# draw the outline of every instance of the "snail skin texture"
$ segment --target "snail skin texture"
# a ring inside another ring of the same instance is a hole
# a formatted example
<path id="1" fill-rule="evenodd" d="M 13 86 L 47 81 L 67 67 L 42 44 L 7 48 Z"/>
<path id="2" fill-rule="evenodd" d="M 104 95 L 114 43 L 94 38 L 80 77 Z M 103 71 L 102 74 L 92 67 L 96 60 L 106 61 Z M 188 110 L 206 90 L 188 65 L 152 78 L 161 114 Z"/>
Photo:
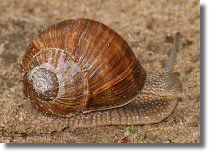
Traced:
<path id="1" fill-rule="evenodd" d="M 39 128 L 51 130 L 55 130 L 64 128 L 68 126 L 72 128 L 85 127 L 92 127 L 106 125 L 131 125 L 133 120 L 133 125 L 140 125 L 160 122 L 171 114 L 181 96 L 182 89 L 180 80 L 178 79 L 179 73 L 172 71 L 176 51 L 179 32 L 175 36 L 173 48 L 166 66 L 163 70 L 157 73 L 146 72 L 139 62 L 132 50 L 124 39 L 112 29 L 99 22 L 88 19 L 69 19 L 71 20 L 62 21 L 49 27 L 41 32 L 31 43 L 26 51 L 21 64 L 24 76 L 23 81 L 26 94 L 29 96 L 33 105 L 29 104 L 25 109 L 25 115 L 21 115 L 21 120 L 24 120 L 25 124 L 36 124 Z"/>

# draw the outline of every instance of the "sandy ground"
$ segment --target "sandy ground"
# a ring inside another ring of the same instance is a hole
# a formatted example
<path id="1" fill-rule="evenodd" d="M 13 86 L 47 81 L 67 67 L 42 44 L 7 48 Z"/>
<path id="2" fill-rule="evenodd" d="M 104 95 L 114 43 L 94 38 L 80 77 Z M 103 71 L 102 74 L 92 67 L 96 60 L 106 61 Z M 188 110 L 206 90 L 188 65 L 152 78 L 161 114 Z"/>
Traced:
<path id="1" fill-rule="evenodd" d="M 90 0 L 86 1 L 78 0 L 67 1 L 45 0 L 40 1 L 36 0 L 23 0 L 19 1 L 11 0 L 0 0 L 0 100 L 0 143 L 35 143 L 39 142 L 44 143 L 52 143 L 56 142 L 65 143 L 89 143 L 93 142 L 102 143 L 144 143 L 200 143 L 200 3 L 196 0 L 167 0 L 157 1 L 147 0 L 143 1 L 127 0 L 120 1 L 114 0 Z M 174 67 L 174 71 L 180 72 L 183 89 L 182 94 L 182 99 L 178 104 L 173 113 L 167 118 L 160 123 L 141 126 L 134 126 L 135 133 L 131 134 L 129 131 L 130 126 L 115 126 L 111 125 L 92 128 L 81 128 L 73 130 L 69 127 L 66 127 L 61 130 L 51 131 L 47 133 L 34 130 L 28 133 L 23 131 L 17 130 L 20 123 L 18 113 L 30 102 L 29 98 L 25 100 L 21 71 L 19 63 L 26 49 L 35 36 L 42 30 L 59 21 L 71 18 L 82 18 L 88 18 L 102 22 L 118 32 L 128 43 L 136 54 L 144 68 L 149 71 L 158 71 L 164 67 L 168 59 L 172 46 L 173 37 L 177 31 L 181 32 L 177 56 Z"/>

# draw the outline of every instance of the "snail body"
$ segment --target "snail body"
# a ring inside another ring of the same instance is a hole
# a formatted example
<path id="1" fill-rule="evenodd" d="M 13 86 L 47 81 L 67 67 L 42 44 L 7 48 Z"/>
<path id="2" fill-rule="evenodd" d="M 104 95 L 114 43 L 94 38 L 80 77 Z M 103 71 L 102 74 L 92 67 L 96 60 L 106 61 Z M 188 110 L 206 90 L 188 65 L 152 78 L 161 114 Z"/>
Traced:
<path id="1" fill-rule="evenodd" d="M 177 33 L 171 55 L 169 61 L 164 70 L 156 74 L 145 71 L 139 62 L 132 50 L 124 39 L 112 29 L 99 22 L 87 19 L 73 19 L 60 22 L 51 26 L 40 33 L 32 42 L 27 49 L 21 64 L 24 76 L 23 82 L 26 93 L 37 108 L 30 106 L 27 112 L 34 115 L 27 115 L 29 121 L 42 120 L 42 115 L 52 119 L 49 124 L 53 125 L 52 123 L 58 124 L 62 119 L 68 126 L 75 127 L 89 127 L 112 124 L 130 125 L 132 122 L 137 125 L 155 123 L 160 121 L 170 115 L 176 105 L 178 100 L 181 96 L 181 82 L 177 77 L 180 73 L 173 73 L 172 71 L 177 43 L 178 33 Z"/>

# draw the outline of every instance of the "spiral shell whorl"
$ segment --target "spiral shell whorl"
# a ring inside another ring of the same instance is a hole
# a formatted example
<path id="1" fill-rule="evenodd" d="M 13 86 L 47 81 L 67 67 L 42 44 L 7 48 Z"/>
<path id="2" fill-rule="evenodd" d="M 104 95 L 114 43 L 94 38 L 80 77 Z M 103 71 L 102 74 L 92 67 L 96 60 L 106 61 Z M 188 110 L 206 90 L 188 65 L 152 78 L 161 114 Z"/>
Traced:
<path id="1" fill-rule="evenodd" d="M 35 105 L 45 113 L 54 115 L 55 114 L 60 116 L 74 114 L 82 109 L 87 99 L 88 90 L 87 89 L 87 82 L 84 74 L 82 70 L 74 60 L 67 54 L 60 50 L 56 49 L 49 50 L 45 50 L 40 52 L 35 56 L 32 59 L 30 64 L 29 69 L 25 76 L 24 82 L 26 89 L 31 89 L 25 91 L 29 93 L 31 98 L 35 101 Z M 26 87 L 29 85 L 29 88 Z"/>
<path id="2" fill-rule="evenodd" d="M 58 93 L 59 87 L 58 79 L 55 73 L 50 70 L 49 70 L 42 68 L 40 69 L 39 69 L 34 73 L 31 76 L 31 73 L 28 73 L 28 79 L 31 80 L 32 80 L 33 84 L 31 88 L 35 91 L 33 91 L 39 99 L 46 101 L 50 101 L 56 98 Z"/>

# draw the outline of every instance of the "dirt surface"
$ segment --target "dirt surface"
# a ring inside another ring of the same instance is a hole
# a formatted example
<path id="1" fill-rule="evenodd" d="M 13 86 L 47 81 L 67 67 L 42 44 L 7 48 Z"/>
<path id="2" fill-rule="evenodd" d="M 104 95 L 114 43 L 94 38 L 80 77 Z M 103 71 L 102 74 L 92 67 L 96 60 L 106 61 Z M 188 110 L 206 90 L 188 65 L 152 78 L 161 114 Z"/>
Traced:
<path id="1" fill-rule="evenodd" d="M 0 143 L 27 143 L 31 142 L 50 143 L 56 142 L 65 143 L 95 142 L 102 143 L 180 143 L 200 143 L 200 3 L 196 0 L 183 1 L 183 0 L 156 1 L 148 0 L 143 1 L 127 0 L 122 1 L 112 0 L 90 0 L 86 1 L 80 0 L 65 1 L 47 0 L 23 0 L 19 1 L 11 0 L 0 0 L 0 98 Z M 178 104 L 173 113 L 167 118 L 160 123 L 141 126 L 134 126 L 135 133 L 131 134 L 129 131 L 130 126 L 115 126 L 111 125 L 92 128 L 81 128 L 72 130 L 70 127 L 66 127 L 61 130 L 47 132 L 47 133 L 35 130 L 28 133 L 20 130 L 20 122 L 19 113 L 30 101 L 29 97 L 26 99 L 24 93 L 21 70 L 19 64 L 22 57 L 29 44 L 40 31 L 59 21 L 72 18 L 82 18 L 88 18 L 102 22 L 118 32 L 129 44 L 137 56 L 144 68 L 149 71 L 158 71 L 166 65 L 172 46 L 173 39 L 177 31 L 181 32 L 178 45 L 178 51 L 174 67 L 174 71 L 180 72 L 180 78 L 183 87 L 182 94 L 182 100 Z"/>

